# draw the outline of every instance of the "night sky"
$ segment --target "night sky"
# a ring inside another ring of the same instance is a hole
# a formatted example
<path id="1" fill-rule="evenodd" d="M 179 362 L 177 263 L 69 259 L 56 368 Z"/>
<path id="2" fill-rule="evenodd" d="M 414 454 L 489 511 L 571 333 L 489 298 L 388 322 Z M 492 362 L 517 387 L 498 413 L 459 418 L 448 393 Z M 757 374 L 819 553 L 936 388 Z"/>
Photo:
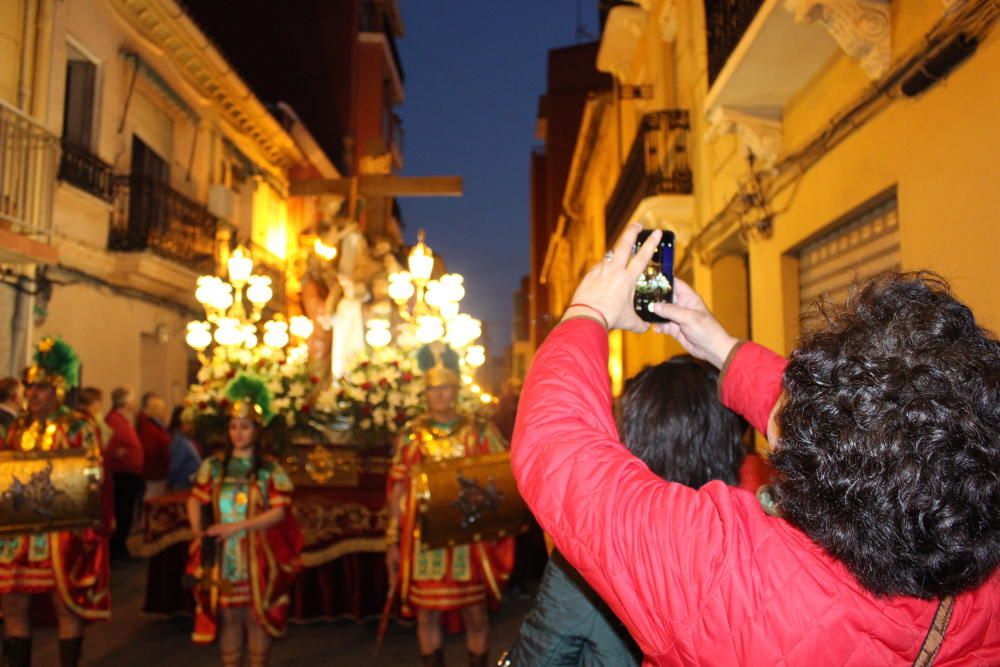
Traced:
<path id="1" fill-rule="evenodd" d="M 410 198 L 401 200 L 407 243 L 415 243 L 418 229 L 426 229 L 428 246 L 444 255 L 449 271 L 465 275 L 467 293 L 461 308 L 488 323 L 492 353 L 500 355 L 511 340 L 513 293 L 529 270 L 529 164 L 531 148 L 539 143 L 534 138 L 538 97 L 545 92 L 547 50 L 577 42 L 577 0 L 511 0 L 501 3 L 460 0 L 400 0 L 406 34 L 398 41 L 406 77 L 406 99 L 399 112 L 404 121 L 405 175 L 461 175 L 466 192 L 462 198 Z M 597 1 L 580 0 L 583 27 L 592 35 L 597 31 Z"/>

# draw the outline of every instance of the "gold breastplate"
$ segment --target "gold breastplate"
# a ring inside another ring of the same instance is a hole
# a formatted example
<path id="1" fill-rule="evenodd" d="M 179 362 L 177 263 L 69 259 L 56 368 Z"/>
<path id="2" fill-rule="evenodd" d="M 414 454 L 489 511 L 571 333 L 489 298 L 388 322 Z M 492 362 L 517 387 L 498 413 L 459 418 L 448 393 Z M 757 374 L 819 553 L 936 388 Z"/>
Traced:
<path id="1" fill-rule="evenodd" d="M 414 426 L 414 433 L 418 441 L 425 460 L 436 461 L 460 458 L 466 456 L 466 442 L 468 438 L 469 421 L 462 419 L 452 425 L 445 426 L 429 421 L 422 422 Z"/>

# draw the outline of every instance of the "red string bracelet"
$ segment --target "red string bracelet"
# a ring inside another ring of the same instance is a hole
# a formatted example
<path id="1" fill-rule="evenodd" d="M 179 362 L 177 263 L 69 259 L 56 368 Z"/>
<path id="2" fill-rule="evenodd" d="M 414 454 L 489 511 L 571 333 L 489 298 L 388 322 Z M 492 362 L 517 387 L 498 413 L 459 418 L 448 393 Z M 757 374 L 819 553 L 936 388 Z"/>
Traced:
<path id="1" fill-rule="evenodd" d="M 571 303 L 567 308 L 567 310 L 574 307 L 579 307 L 588 309 L 596 313 L 600 318 L 603 323 L 605 329 L 610 331 L 610 327 L 606 318 L 602 312 L 596 308 L 587 304 L 581 303 Z"/>

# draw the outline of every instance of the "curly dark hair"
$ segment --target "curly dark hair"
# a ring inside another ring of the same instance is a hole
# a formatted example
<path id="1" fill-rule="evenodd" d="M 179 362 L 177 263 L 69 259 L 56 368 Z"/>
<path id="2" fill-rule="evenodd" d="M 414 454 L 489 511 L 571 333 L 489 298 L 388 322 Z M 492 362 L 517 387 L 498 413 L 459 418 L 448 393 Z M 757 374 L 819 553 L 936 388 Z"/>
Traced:
<path id="1" fill-rule="evenodd" d="M 646 463 L 652 472 L 665 479 L 696 488 L 716 479 L 731 485 L 738 485 L 740 468 L 747 452 L 741 439 L 747 424 L 740 416 L 727 409 L 716 397 L 717 370 L 709 364 L 688 355 L 680 355 L 657 365 L 646 368 L 629 381 L 623 393 L 618 428 L 623 442 L 630 452 Z"/>
<path id="2" fill-rule="evenodd" d="M 1000 563 L 1000 341 L 977 325 L 971 310 L 952 295 L 946 282 L 934 273 L 886 273 L 855 289 L 843 307 L 824 313 L 828 321 L 826 329 L 806 336 L 792 355 L 784 377 L 785 401 L 776 416 L 780 438 L 771 459 L 776 475 L 773 487 L 781 510 L 789 520 L 845 565 L 865 587 L 877 595 L 906 595 L 928 599 L 961 592 L 980 585 Z"/>

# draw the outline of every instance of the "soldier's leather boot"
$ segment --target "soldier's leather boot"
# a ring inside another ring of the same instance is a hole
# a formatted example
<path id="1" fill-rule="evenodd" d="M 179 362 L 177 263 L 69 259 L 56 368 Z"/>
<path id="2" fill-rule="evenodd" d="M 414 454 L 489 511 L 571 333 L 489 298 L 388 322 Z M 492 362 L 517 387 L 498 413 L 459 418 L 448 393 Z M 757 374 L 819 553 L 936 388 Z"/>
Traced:
<path id="1" fill-rule="evenodd" d="M 443 649 L 439 648 L 430 654 L 421 654 L 421 661 L 422 667 L 444 667 L 445 665 L 443 654 Z"/>
<path id="2" fill-rule="evenodd" d="M 66 639 L 59 639 L 59 645 L 60 667 L 78 667 L 82 652 L 83 636 Z"/>
<path id="3" fill-rule="evenodd" d="M 4 639 L 3 644 L 3 660 L 2 664 L 6 667 L 30 667 L 31 663 L 31 641 L 30 637 L 12 637 Z"/>

